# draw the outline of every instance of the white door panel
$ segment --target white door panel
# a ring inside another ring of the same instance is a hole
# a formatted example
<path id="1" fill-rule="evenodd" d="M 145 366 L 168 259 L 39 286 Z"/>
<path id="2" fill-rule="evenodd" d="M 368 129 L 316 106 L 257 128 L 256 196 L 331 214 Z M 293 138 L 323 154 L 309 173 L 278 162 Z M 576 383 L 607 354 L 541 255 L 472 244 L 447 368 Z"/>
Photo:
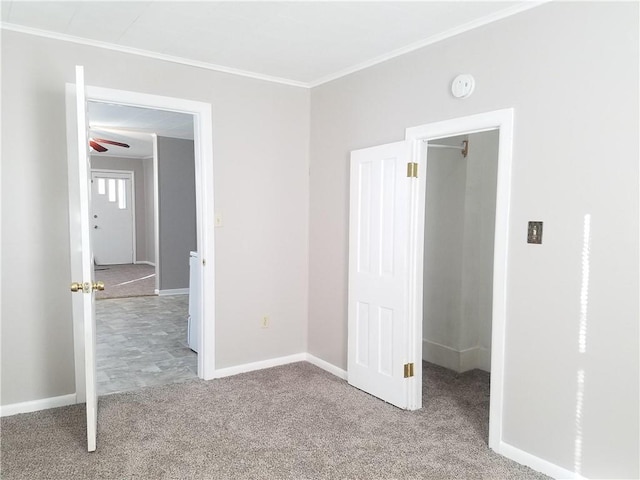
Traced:
<path id="1" fill-rule="evenodd" d="M 407 381 L 404 377 L 404 364 L 408 362 L 408 266 L 407 257 L 409 234 L 409 196 L 411 179 L 406 177 L 410 151 L 408 142 L 400 142 L 354 151 L 351 155 L 349 268 L 348 325 L 348 379 L 350 384 L 401 408 L 407 408 Z"/>
<path id="2" fill-rule="evenodd" d="M 87 432 L 87 443 L 88 451 L 94 451 L 96 447 L 97 423 L 97 399 L 95 349 L 96 344 L 95 331 L 95 303 L 93 289 L 93 257 L 91 247 L 90 220 L 90 168 L 88 152 L 88 132 L 83 67 L 79 66 L 76 69 L 75 104 L 72 100 L 74 95 L 68 95 L 67 112 L 67 128 L 69 151 L 68 163 L 69 175 L 69 197 L 72 282 L 80 283 L 83 288 L 73 295 L 74 335 L 83 335 L 84 345 L 84 358 L 76 357 L 76 362 L 83 362 L 84 369 L 76 367 L 76 372 L 84 370 L 85 380 L 85 392 L 77 392 L 79 397 L 86 397 Z"/>
<path id="3" fill-rule="evenodd" d="M 133 173 L 122 173 L 93 171 L 91 175 L 92 183 L 91 199 L 92 203 L 92 242 L 95 261 L 96 265 L 128 264 L 134 263 L 134 245 L 133 182 Z"/>

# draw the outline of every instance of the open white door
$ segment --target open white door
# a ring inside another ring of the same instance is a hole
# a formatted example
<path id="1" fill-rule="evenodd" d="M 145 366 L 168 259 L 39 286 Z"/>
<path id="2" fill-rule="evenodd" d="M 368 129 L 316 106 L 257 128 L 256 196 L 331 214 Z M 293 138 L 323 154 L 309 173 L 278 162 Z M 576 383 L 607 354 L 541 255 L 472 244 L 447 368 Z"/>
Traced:
<path id="1" fill-rule="evenodd" d="M 95 351 L 96 347 L 95 326 L 95 304 L 93 290 L 102 287 L 93 281 L 93 260 L 90 237 L 90 170 L 88 150 L 88 129 L 87 125 L 83 67 L 76 66 L 75 96 L 73 93 L 74 85 L 67 85 L 67 121 L 69 196 L 71 259 L 72 289 L 73 297 L 74 335 L 82 335 L 84 342 L 84 358 L 79 358 L 76 354 L 76 362 L 83 362 L 84 369 L 76 367 L 76 374 L 84 370 L 86 392 L 77 392 L 78 401 L 82 401 L 82 397 L 86 397 L 87 431 L 88 451 L 94 451 L 96 447 L 97 421 L 97 396 Z"/>
<path id="2" fill-rule="evenodd" d="M 408 408 L 408 388 L 414 362 L 409 356 L 409 301 L 408 294 L 410 269 L 408 264 L 411 184 L 416 179 L 408 177 L 408 165 L 410 157 L 410 142 L 406 141 L 359 150 L 351 152 L 349 256 L 348 331 L 348 381 L 352 385 L 400 408 Z"/>

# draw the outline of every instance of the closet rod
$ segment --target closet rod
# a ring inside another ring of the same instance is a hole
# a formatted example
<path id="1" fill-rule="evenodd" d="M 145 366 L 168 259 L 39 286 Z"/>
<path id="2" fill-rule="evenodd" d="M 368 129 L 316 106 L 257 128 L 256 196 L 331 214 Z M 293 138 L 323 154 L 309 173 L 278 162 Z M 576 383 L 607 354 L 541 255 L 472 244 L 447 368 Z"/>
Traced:
<path id="1" fill-rule="evenodd" d="M 452 149 L 461 150 L 464 148 L 461 146 L 446 145 L 434 144 L 430 144 L 429 142 L 428 147 L 441 148 L 447 148 Z"/>
<path id="2" fill-rule="evenodd" d="M 468 152 L 469 142 L 466 140 L 463 141 L 461 146 L 457 146 L 449 145 L 438 144 L 428 143 L 428 140 L 425 139 L 422 141 L 427 142 L 428 147 L 440 148 L 444 148 L 460 150 L 464 158 L 465 157 L 466 159 Z"/>

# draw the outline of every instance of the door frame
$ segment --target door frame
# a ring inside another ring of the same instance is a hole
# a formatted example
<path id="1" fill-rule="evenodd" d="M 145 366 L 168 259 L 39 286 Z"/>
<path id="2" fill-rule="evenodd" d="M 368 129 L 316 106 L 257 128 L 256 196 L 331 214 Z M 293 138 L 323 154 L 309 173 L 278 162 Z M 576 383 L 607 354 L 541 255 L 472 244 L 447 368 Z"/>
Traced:
<path id="1" fill-rule="evenodd" d="M 153 189 L 153 228 L 154 256 L 155 278 L 155 284 L 154 293 L 159 296 L 160 290 L 160 237 L 159 220 L 160 216 L 159 207 L 159 186 L 158 163 L 158 147 L 157 134 L 153 133 L 151 136 L 153 152 L 151 160 L 152 162 Z"/>
<path id="2" fill-rule="evenodd" d="M 193 115 L 194 121 L 194 137 L 197 237 L 197 247 L 201 255 L 200 272 L 200 332 L 197 370 L 199 379 L 209 380 L 215 378 L 215 259 L 214 222 L 206 220 L 213 217 L 214 202 L 213 141 L 212 135 L 213 125 L 211 104 L 197 101 L 86 85 L 86 102 L 118 104 L 137 107 L 171 111 Z M 83 326 L 74 323 L 74 339 L 76 390 L 78 403 L 84 402 L 86 397 L 84 383 L 84 363 L 78 360 L 84 357 L 84 345 Z M 71 90 L 75 93 L 75 84 Z M 207 296 L 203 292 L 211 292 Z"/>
<path id="3" fill-rule="evenodd" d="M 420 365 L 422 360 L 423 275 L 427 157 L 425 144 L 431 140 L 492 130 L 499 130 L 498 162 L 493 277 L 492 328 L 489 435 L 489 448 L 500 452 L 502 440 L 505 352 L 506 308 L 509 240 L 512 155 L 514 128 L 514 108 L 508 108 L 406 128 L 405 139 L 412 141 L 412 162 L 418 163 L 418 182 L 413 183 L 410 194 L 409 273 L 409 307 L 408 311 L 409 329 L 409 357 Z M 409 409 L 419 409 L 422 405 L 422 368 L 417 368 L 408 386 L 408 399 Z"/>
<path id="4" fill-rule="evenodd" d="M 93 176 L 93 172 L 100 173 L 110 173 L 118 175 L 128 175 L 131 183 L 131 197 L 130 201 L 132 212 L 131 218 L 132 226 L 132 236 L 131 240 L 132 244 L 132 262 L 133 264 L 137 263 L 137 253 L 136 244 L 137 240 L 136 223 L 136 214 L 135 210 L 136 206 L 135 199 L 135 172 L 130 170 L 116 170 L 96 168 L 90 168 L 90 175 Z M 93 188 L 91 194 L 93 197 Z"/>

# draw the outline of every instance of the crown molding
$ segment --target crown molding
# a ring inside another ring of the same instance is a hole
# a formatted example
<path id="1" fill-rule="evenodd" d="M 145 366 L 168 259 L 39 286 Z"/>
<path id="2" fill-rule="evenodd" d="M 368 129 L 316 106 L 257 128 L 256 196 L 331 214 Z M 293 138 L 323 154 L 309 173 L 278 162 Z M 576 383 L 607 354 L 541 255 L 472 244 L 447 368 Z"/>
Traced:
<path id="1" fill-rule="evenodd" d="M 38 29 L 5 22 L 0 22 L 0 29 L 58 40 L 82 45 L 95 47 L 174 63 L 235 75 L 291 86 L 305 88 L 310 88 L 308 83 L 233 68 L 159 53 L 110 43 L 96 40 L 88 39 L 51 31 Z"/>
<path id="2" fill-rule="evenodd" d="M 48 31 L 0 21 L 0 29 L 3 29 L 68 42 L 116 51 L 189 66 L 291 86 L 310 89 L 397 57 L 469 31 L 542 5 L 553 0 L 533 0 L 521 3 L 469 22 L 432 36 L 428 38 L 331 74 L 309 82 L 304 82 L 252 72 L 194 60 L 149 51 L 135 48 Z"/>
<path id="3" fill-rule="evenodd" d="M 458 35 L 483 26 L 528 10 L 552 1 L 553 0 L 535 0 L 516 5 L 450 29 L 422 40 L 356 65 L 321 78 L 307 84 L 309 88 L 313 88 L 389 60 Z"/>

